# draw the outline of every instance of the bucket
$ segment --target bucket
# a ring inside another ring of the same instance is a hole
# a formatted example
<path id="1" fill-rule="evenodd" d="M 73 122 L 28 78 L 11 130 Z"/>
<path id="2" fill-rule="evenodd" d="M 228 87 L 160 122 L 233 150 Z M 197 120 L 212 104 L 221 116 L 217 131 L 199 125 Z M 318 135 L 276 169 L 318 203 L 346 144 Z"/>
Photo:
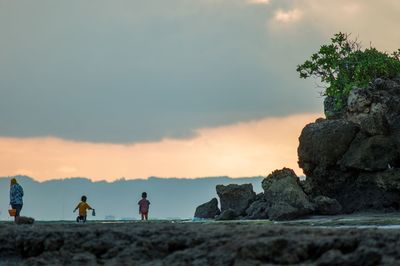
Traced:
<path id="1" fill-rule="evenodd" d="M 8 211 L 10 216 L 13 216 L 11 217 L 16 216 L 16 214 L 17 210 L 15 209 L 9 209 Z"/>

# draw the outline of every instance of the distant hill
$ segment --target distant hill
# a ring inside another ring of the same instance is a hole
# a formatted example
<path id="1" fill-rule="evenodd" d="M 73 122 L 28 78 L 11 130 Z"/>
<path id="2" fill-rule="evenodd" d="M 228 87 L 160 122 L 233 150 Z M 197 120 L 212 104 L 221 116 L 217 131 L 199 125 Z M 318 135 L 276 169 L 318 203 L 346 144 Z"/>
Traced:
<path id="1" fill-rule="evenodd" d="M 150 218 L 192 218 L 196 207 L 216 196 L 215 185 L 220 184 L 238 184 L 249 183 L 253 185 L 254 191 L 258 193 L 262 191 L 261 184 L 263 177 L 236 178 L 222 177 L 211 177 L 192 179 L 164 178 L 153 177 L 143 180 L 127 180 L 123 179 L 112 182 L 93 182 L 85 178 L 73 178 L 38 182 L 27 176 L 16 176 L 17 180 L 23 187 L 25 192 L 24 201 L 23 215 L 31 216 L 38 220 L 73 220 L 77 216 L 72 212 L 80 199 L 81 195 L 87 195 L 89 204 L 96 209 L 96 217 L 89 217 L 89 219 L 109 219 L 115 217 L 115 219 L 138 219 L 138 202 L 143 191 L 147 192 L 151 203 Z M 9 178 L 0 177 L 0 220 L 10 220 L 7 211 L 9 200 Z"/>

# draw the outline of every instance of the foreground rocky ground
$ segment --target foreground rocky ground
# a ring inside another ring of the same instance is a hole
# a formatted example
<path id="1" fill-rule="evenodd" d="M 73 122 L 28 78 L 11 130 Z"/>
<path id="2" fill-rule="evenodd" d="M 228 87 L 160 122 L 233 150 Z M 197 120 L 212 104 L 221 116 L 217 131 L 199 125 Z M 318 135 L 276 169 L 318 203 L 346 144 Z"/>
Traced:
<path id="1" fill-rule="evenodd" d="M 9 223 L 0 224 L 0 265 L 144 265 L 266 265 L 289 264 L 312 265 L 399 265 L 400 257 L 400 230 L 327 228 L 304 226 L 291 226 L 264 222 L 242 223 L 235 222 L 225 223 L 134 222 L 132 223 L 89 223 L 85 225 L 69 224 L 41 224 L 17 226 Z"/>

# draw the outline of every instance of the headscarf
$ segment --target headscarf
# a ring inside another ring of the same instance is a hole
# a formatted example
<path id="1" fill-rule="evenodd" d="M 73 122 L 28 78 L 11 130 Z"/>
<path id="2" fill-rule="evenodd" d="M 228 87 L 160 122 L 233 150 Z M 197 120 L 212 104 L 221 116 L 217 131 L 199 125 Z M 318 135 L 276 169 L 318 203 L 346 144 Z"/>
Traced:
<path id="1" fill-rule="evenodd" d="M 17 184 L 17 180 L 14 178 L 12 178 L 10 182 L 11 184 L 11 186 Z"/>

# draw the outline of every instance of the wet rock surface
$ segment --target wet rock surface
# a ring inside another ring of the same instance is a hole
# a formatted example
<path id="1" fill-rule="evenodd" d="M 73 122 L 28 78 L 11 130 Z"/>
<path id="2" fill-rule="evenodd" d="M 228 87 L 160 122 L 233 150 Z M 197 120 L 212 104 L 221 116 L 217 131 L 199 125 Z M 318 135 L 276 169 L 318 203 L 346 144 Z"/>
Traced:
<path id="1" fill-rule="evenodd" d="M 400 230 L 312 228 L 307 227 L 260 224 L 226 223 L 190 223 L 150 222 L 147 223 L 97 224 L 89 223 L 85 225 L 65 224 L 43 224 L 16 226 L 12 224 L 0 224 L 0 261 L 2 265 L 164 265 L 274 265 L 291 264 L 314 265 L 395 265 L 400 259 Z"/>

